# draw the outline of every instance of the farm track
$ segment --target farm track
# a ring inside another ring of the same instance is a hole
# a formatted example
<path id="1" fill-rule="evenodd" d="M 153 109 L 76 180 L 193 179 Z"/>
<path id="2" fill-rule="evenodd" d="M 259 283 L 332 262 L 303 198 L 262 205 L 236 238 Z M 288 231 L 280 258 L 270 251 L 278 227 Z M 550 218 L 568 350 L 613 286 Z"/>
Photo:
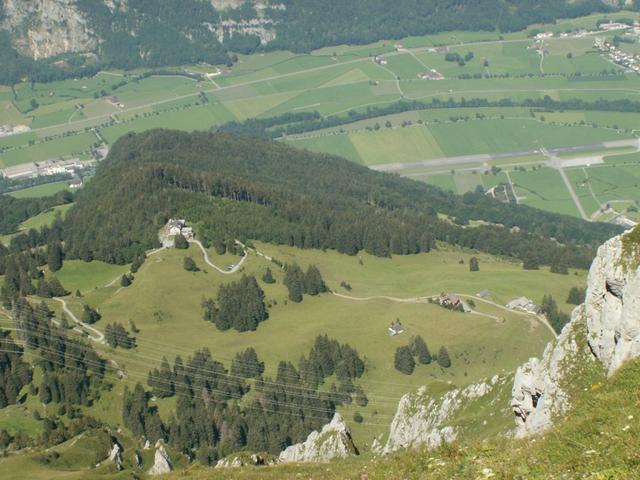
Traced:
<path id="1" fill-rule="evenodd" d="M 246 259 L 248 255 L 246 251 L 244 251 L 244 255 L 242 256 L 241 260 L 230 269 L 223 269 L 217 266 L 210 261 L 208 254 L 206 250 L 200 241 L 196 240 L 190 240 L 189 243 L 197 244 L 202 251 L 205 263 L 213 268 L 219 272 L 223 274 L 233 274 L 237 272 L 242 266 Z"/>
<path id="2" fill-rule="evenodd" d="M 102 332 L 88 324 L 85 323 L 79 320 L 75 315 L 68 307 L 66 300 L 58 297 L 54 297 L 53 300 L 60 302 L 62 306 L 64 313 L 73 321 L 78 325 L 87 330 L 93 333 L 96 337 L 89 335 L 89 338 L 93 341 L 99 343 L 105 343 L 104 336 Z"/>
<path id="3" fill-rule="evenodd" d="M 338 293 L 332 292 L 334 296 L 348 300 L 365 302 L 375 300 L 385 300 L 402 303 L 421 304 L 428 303 L 429 298 L 437 297 L 433 295 L 418 297 L 400 298 L 402 297 L 384 296 L 356 297 Z M 467 294 L 461 294 L 457 293 L 457 296 L 482 302 L 508 312 L 529 318 L 535 317 L 542 325 L 548 328 L 556 339 L 558 336 L 546 319 L 540 315 L 535 315 L 512 309 L 494 302 Z M 499 317 L 479 312 L 472 310 L 470 313 L 500 321 Z"/>

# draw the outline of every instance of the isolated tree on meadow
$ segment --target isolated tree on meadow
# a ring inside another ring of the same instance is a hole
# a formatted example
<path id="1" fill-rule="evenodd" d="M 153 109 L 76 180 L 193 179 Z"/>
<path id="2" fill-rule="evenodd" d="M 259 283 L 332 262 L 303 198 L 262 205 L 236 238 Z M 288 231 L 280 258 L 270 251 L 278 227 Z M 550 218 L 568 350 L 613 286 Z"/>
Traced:
<path id="1" fill-rule="evenodd" d="M 186 271 L 194 272 L 199 270 L 195 262 L 191 257 L 187 256 L 185 256 L 183 260 L 183 266 Z"/>
<path id="2" fill-rule="evenodd" d="M 412 354 L 417 357 L 419 363 L 424 364 L 430 364 L 432 360 L 432 357 L 429 351 L 427 344 L 421 336 L 414 336 L 411 341 L 410 346 Z"/>
<path id="3" fill-rule="evenodd" d="M 470 261 L 469 262 L 469 268 L 471 272 L 476 272 L 480 270 L 479 263 L 479 261 L 477 257 L 471 257 Z"/>
<path id="4" fill-rule="evenodd" d="M 450 358 L 449 353 L 446 347 L 442 346 L 439 351 L 438 354 L 437 358 L 437 362 L 440 366 L 444 368 L 448 368 L 451 366 L 451 362 Z"/>
<path id="5" fill-rule="evenodd" d="M 396 349 L 394 361 L 394 367 L 399 371 L 407 375 L 411 375 L 415 368 L 415 361 L 412 354 L 411 349 L 407 346 L 401 346 Z"/>
<path id="6" fill-rule="evenodd" d="M 129 276 L 125 274 L 123 274 L 120 281 L 120 285 L 123 287 L 127 287 L 131 285 L 131 280 Z"/>
<path id="7" fill-rule="evenodd" d="M 271 269 L 268 267 L 266 271 L 262 277 L 263 282 L 267 284 L 271 284 L 275 283 L 275 279 L 273 277 Z"/>

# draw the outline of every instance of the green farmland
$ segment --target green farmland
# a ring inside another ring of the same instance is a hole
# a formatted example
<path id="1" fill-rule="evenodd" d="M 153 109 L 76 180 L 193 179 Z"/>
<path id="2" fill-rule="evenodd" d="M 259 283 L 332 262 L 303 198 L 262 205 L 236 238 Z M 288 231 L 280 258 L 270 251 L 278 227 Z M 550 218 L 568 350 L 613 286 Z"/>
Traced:
<path id="1" fill-rule="evenodd" d="M 640 101 L 640 77 L 611 63 L 593 49 L 593 35 L 547 38 L 539 46 L 525 31 L 501 36 L 488 32 L 450 32 L 366 45 L 329 47 L 303 55 L 279 51 L 240 56 L 233 68 L 211 76 L 217 66 L 193 65 L 175 69 L 172 75 L 140 75 L 146 72 L 102 72 L 93 77 L 40 84 L 20 84 L 0 91 L 0 123 L 25 124 L 33 129 L 28 133 L 0 138 L 0 168 L 69 155 L 88 158 L 92 146 L 111 145 L 123 134 L 157 128 L 205 130 L 233 121 L 315 111 L 327 118 L 410 100 L 459 102 L 474 98 L 520 102 L 527 99 L 582 100 L 586 102 L 622 99 Z M 507 177 L 479 175 L 494 165 L 514 174 L 517 184 L 512 188 L 522 203 L 570 215 L 579 215 L 579 210 L 555 171 L 529 169 L 531 165 L 544 165 L 549 159 L 541 149 L 633 139 L 640 130 L 640 112 L 599 111 L 578 109 L 546 111 L 515 106 L 479 108 L 431 108 L 384 115 L 286 137 L 284 141 L 301 148 L 338 155 L 368 166 L 415 162 L 470 155 L 489 155 L 531 151 L 535 153 L 430 167 L 410 168 L 397 172 L 460 193 L 479 187 L 490 188 Z M 634 186 L 636 157 L 622 159 L 629 172 L 587 168 L 591 189 L 584 184 L 576 193 L 589 215 L 605 204 L 624 206 L 624 212 L 637 201 Z M 593 28 L 598 15 L 539 27 L 541 31 L 562 32 L 582 27 Z M 418 75 L 433 69 L 443 75 L 441 80 L 421 80 Z M 605 149 L 593 154 L 610 157 L 616 149 Z M 580 172 L 568 174 L 580 184 Z M 454 54 L 465 61 L 446 61 Z M 620 153 L 634 153 L 635 148 Z"/>

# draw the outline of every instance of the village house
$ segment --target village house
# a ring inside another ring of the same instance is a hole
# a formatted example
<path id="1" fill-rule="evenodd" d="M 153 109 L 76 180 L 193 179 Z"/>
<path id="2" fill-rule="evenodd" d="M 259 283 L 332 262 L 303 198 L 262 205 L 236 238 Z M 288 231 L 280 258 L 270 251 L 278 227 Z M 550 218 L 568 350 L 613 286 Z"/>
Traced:
<path id="1" fill-rule="evenodd" d="M 457 295 L 450 293 L 442 293 L 438 299 L 438 303 L 442 306 L 448 308 L 455 309 L 460 307 L 462 303 L 461 299 Z"/>
<path id="2" fill-rule="evenodd" d="M 391 324 L 388 329 L 389 333 L 390 336 L 394 336 L 400 334 L 404 332 L 404 328 L 400 322 L 396 320 L 396 322 Z"/>
<path id="3" fill-rule="evenodd" d="M 507 308 L 515 310 L 519 310 L 534 314 L 538 314 L 542 313 L 542 309 L 537 305 L 530 299 L 524 296 L 512 300 L 506 304 Z"/>

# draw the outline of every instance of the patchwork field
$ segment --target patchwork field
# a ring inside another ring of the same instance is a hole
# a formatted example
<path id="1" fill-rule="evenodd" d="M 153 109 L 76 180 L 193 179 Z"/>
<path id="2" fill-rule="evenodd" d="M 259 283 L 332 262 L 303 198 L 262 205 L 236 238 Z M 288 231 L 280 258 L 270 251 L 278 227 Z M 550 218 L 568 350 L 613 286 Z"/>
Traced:
<path id="1" fill-rule="evenodd" d="M 185 66 L 169 75 L 150 75 L 146 71 L 98 73 L 95 77 L 40 84 L 22 84 L 0 90 L 0 123 L 26 124 L 33 129 L 30 133 L 0 138 L 0 167 L 64 156 L 88 156 L 90 147 L 105 141 L 108 147 L 124 134 L 153 128 L 210 129 L 230 121 L 315 111 L 328 118 L 404 100 L 467 100 L 472 98 L 521 100 L 548 97 L 557 100 L 640 100 L 640 77 L 609 62 L 593 49 L 594 35 L 555 37 L 537 43 L 524 31 L 500 36 L 491 32 L 449 32 L 359 46 L 331 46 L 306 55 L 280 51 L 241 56 L 231 70 L 223 69 L 215 75 L 195 77 L 216 72 L 217 67 L 208 65 Z M 536 111 L 521 107 L 487 108 L 443 108 L 397 113 L 287 137 L 285 141 L 302 148 L 339 155 L 368 166 L 413 162 L 466 155 L 499 154 L 636 138 L 640 113 L 582 110 Z M 471 171 L 496 165 L 509 170 L 520 164 L 546 163 L 547 157 L 532 155 L 501 157 L 465 165 L 429 167 L 398 172 L 461 193 L 480 185 L 495 186 Z M 577 216 L 579 210 L 551 172 L 520 172 L 516 174 L 524 203 Z M 577 192 L 586 210 L 597 210 L 602 202 L 635 200 L 630 179 L 620 189 L 605 188 L 606 182 L 615 183 L 618 177 L 610 168 L 594 173 L 594 179 L 607 193 L 596 201 L 589 190 Z M 581 28 L 594 29 L 598 15 L 538 27 L 540 31 L 565 32 Z M 421 80 L 418 75 L 434 69 L 445 77 L 442 81 Z M 624 161 L 632 166 L 639 163 L 629 156 Z M 460 175 L 449 179 L 451 169 Z M 552 180 L 544 186 L 544 175 Z M 610 39 L 616 32 L 602 34 Z"/>

